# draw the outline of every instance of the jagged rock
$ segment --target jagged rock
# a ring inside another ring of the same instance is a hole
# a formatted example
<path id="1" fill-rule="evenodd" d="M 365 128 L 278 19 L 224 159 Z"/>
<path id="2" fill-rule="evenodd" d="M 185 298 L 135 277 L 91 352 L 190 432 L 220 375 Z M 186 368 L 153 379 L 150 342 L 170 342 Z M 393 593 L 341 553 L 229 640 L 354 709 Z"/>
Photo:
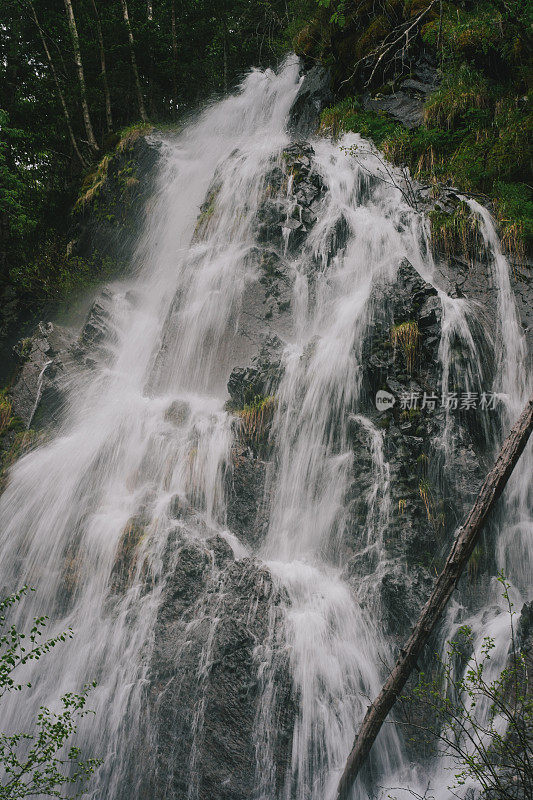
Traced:
<path id="1" fill-rule="evenodd" d="M 384 283 L 375 287 L 372 300 L 373 322 L 363 348 L 364 391 L 373 398 L 378 389 L 386 387 L 398 398 L 406 392 L 418 392 L 437 388 L 437 354 L 440 337 L 441 305 L 435 288 L 424 281 L 409 262 L 405 260 L 399 265 L 394 284 Z M 415 322 L 419 331 L 414 356 L 418 371 L 417 380 L 413 379 L 401 349 L 392 344 L 392 328 L 406 322 Z"/>
<path id="2" fill-rule="evenodd" d="M 178 427 L 184 425 L 189 420 L 191 412 L 190 405 L 186 402 L 182 400 L 174 400 L 167 409 L 164 416 L 166 422 L 170 422 Z"/>
<path id="3" fill-rule="evenodd" d="M 377 112 L 384 112 L 390 115 L 409 129 L 417 128 L 423 121 L 424 103 L 428 96 L 437 89 L 439 82 L 437 69 L 425 59 L 421 59 L 414 67 L 410 77 L 401 81 L 392 93 L 373 97 L 368 96 L 364 98 L 364 107 Z"/>
<path id="4" fill-rule="evenodd" d="M 109 333 L 109 312 L 107 307 L 113 296 L 109 290 L 104 288 L 92 305 L 85 323 L 83 327 L 79 338 L 80 344 L 88 348 L 92 348 L 101 343 Z"/>
<path id="5" fill-rule="evenodd" d="M 24 360 L 18 378 L 11 391 L 14 414 L 21 419 L 26 427 L 46 427 L 58 421 L 65 397 L 62 379 L 68 370 L 72 368 L 72 358 L 68 352 L 74 340 L 73 334 L 63 327 L 49 323 L 40 323 L 34 336 L 27 339 L 19 346 L 19 353 L 23 352 Z"/>
<path id="6" fill-rule="evenodd" d="M 255 457 L 250 448 L 238 442 L 232 448 L 230 460 L 231 468 L 228 472 L 227 501 L 227 522 L 229 529 L 255 551 L 263 540 L 268 526 L 268 512 L 264 498 L 266 471 L 266 463 L 260 459 Z"/>
<path id="7" fill-rule="evenodd" d="M 331 88 L 331 75 L 329 70 L 321 66 L 315 66 L 304 76 L 297 94 L 289 112 L 288 131 L 296 138 L 306 138 L 316 133 L 320 122 L 320 115 L 322 111 L 333 99 Z"/>
<path id="8" fill-rule="evenodd" d="M 260 244 L 266 245 L 280 255 L 286 251 L 293 254 L 300 249 L 317 219 L 315 211 L 326 190 L 320 175 L 313 171 L 314 150 L 310 144 L 298 142 L 286 147 L 281 158 L 283 169 L 276 165 L 267 176 L 265 196 L 257 214 L 257 239 Z"/>
<path id="9" fill-rule="evenodd" d="M 186 796 L 192 782 L 197 787 L 199 800 L 248 800 L 253 795 L 255 758 L 254 733 L 260 695 L 259 659 L 272 648 L 276 656 L 275 663 L 277 736 L 273 749 L 274 766 L 279 784 L 283 781 L 290 752 L 294 709 L 287 659 L 271 636 L 269 621 L 281 599 L 268 572 L 249 559 L 234 561 L 230 548 L 222 541 L 209 541 L 205 545 L 193 540 L 177 539 L 175 553 L 167 553 L 170 569 L 158 615 L 149 681 L 152 717 L 159 734 L 155 743 L 156 776 L 146 796 L 156 796 L 162 800 Z M 191 762 L 191 741 L 194 755 Z"/>
<path id="10" fill-rule="evenodd" d="M 59 424 L 66 397 L 66 384 L 76 372 L 94 366 L 98 361 L 108 357 L 107 345 L 114 339 L 109 325 L 110 317 L 107 308 L 113 296 L 109 290 L 103 289 L 90 308 L 86 321 L 78 337 L 73 330 L 51 322 L 40 322 L 34 335 L 21 340 L 14 349 L 20 366 L 17 378 L 10 392 L 14 415 L 20 419 L 27 428 L 44 429 Z"/>
<path id="11" fill-rule="evenodd" d="M 245 368 L 237 367 L 232 370 L 227 386 L 234 407 L 240 409 L 245 405 L 252 402 L 256 396 L 266 396 L 274 393 L 281 377 L 281 352 L 282 344 L 279 338 L 275 336 L 268 336 L 262 343 L 258 353 L 254 358 L 251 366 Z"/>

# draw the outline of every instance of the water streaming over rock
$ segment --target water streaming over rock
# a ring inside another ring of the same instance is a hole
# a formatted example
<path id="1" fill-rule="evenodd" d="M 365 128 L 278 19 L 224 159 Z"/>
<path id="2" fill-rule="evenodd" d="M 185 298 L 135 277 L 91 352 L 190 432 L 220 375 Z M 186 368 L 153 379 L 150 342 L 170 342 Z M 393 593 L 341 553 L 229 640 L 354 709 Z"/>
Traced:
<path id="1" fill-rule="evenodd" d="M 0 503 L 1 584 L 9 591 L 26 582 L 37 589 L 18 613 L 20 626 L 37 614 L 49 614 L 51 632 L 72 626 L 76 638 L 27 672 L 35 687 L 4 705 L 4 728 L 27 727 L 40 704 L 52 704 L 62 693 L 97 679 L 91 702 L 97 720 L 81 728 L 81 744 L 105 760 L 89 794 L 96 798 L 211 798 L 271 800 L 327 800 L 334 796 L 338 777 L 369 698 L 377 693 L 397 642 L 386 633 L 384 586 L 409 573 L 387 550 L 394 515 L 392 471 L 368 379 L 369 340 L 381 324 L 383 348 L 389 353 L 390 308 L 404 273 L 414 285 L 431 326 L 435 300 L 443 317 L 437 367 L 443 391 L 462 378 L 464 390 L 477 391 L 486 379 L 483 352 L 496 352 L 494 389 L 505 398 L 504 426 L 514 420 L 526 395 L 525 356 L 505 259 L 488 213 L 475 203 L 497 292 L 498 329 L 492 341 L 472 303 L 435 291 L 426 220 L 406 203 L 399 174 L 383 179 L 382 161 L 358 135 L 294 145 L 286 132 L 286 117 L 298 90 L 298 63 L 289 59 L 278 73 L 253 71 L 236 94 L 206 110 L 177 136 L 161 138 L 158 184 L 138 246 L 130 280 L 115 284 L 105 296 L 106 339 L 91 369 L 73 373 L 63 420 L 51 439 L 15 464 Z M 498 560 L 521 598 L 531 582 L 531 525 L 525 469 L 511 482 L 497 540 Z M 386 725 L 374 748 L 369 771 L 354 797 L 365 798 L 383 786 L 413 779 L 400 733 Z M 451 484 L 458 450 L 450 412 L 433 438 L 436 462 L 449 469 Z M 255 366 L 241 374 L 241 398 L 228 411 L 226 387 L 232 368 L 255 359 Z M 261 353 L 270 348 L 269 381 L 256 391 Z M 246 477 L 245 513 L 231 501 L 242 469 Z M 492 613 L 489 630 L 498 629 L 496 593 L 483 613 Z M 448 617 L 447 634 L 465 614 L 457 603 Z M 487 625 L 481 611 L 474 617 L 481 636 Z M 498 652 L 503 660 L 507 649 L 503 628 Z"/>

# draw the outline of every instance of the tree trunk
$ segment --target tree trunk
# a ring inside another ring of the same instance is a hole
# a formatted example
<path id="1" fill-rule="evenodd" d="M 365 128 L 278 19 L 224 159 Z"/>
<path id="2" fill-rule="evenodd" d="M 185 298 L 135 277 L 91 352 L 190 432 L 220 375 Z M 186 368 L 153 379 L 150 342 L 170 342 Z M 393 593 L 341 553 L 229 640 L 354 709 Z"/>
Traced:
<path id="1" fill-rule="evenodd" d="M 53 78 L 56 86 L 56 90 L 62 107 L 65 120 L 69 136 L 73 149 L 83 168 L 86 168 L 87 164 L 80 151 L 74 134 L 69 113 L 63 92 L 61 88 L 56 70 L 42 29 L 39 22 L 33 3 L 29 2 L 34 21 L 39 32 L 40 37 Z"/>
<path id="2" fill-rule="evenodd" d="M 224 93 L 227 94 L 228 88 L 228 74 L 227 51 L 227 29 L 224 23 L 223 34 L 223 85 Z"/>
<path id="3" fill-rule="evenodd" d="M 101 74 L 104 89 L 106 116 L 106 123 L 108 133 L 112 131 L 113 127 L 112 111 L 110 94 L 107 76 L 105 52 L 103 34 L 100 17 L 95 0 L 91 0 L 95 16 L 96 22 L 100 54 Z"/>
<path id="4" fill-rule="evenodd" d="M 435 585 L 432 595 L 424 607 L 408 641 L 376 700 L 369 706 L 349 756 L 337 790 L 337 800 L 345 800 L 388 714 L 416 664 L 418 656 L 438 622 L 469 559 L 488 516 L 502 492 L 518 460 L 526 445 L 533 428 L 533 395 L 503 444 L 494 466 L 487 476 L 484 483 L 463 527 L 459 529 L 444 567 Z"/>
<path id="5" fill-rule="evenodd" d="M 127 0 L 121 0 L 124 22 L 127 30 L 131 61 L 137 95 L 140 116 L 143 122 L 148 122 L 144 104 L 139 76 L 135 54 L 134 43 L 134 39 L 128 13 Z"/>
<path id="6" fill-rule="evenodd" d="M 177 40 L 176 23 L 175 0 L 172 0 L 171 7 L 171 24 L 172 46 L 172 53 L 173 57 L 172 62 L 172 72 L 173 94 L 173 101 L 174 105 L 173 112 L 174 118 L 177 114 L 178 101 L 177 80 L 177 67 L 178 51 Z"/>
<path id="7" fill-rule="evenodd" d="M 147 0 L 147 28 L 148 36 L 147 40 L 148 56 L 148 60 L 149 64 L 148 69 L 148 99 L 150 115 L 152 119 L 156 117 L 154 94 L 154 64 L 152 40 L 153 38 L 153 6 L 151 0 Z"/>
<path id="8" fill-rule="evenodd" d="M 87 139 L 89 145 L 92 150 L 96 152 L 99 148 L 95 138 L 91 123 L 88 104 L 87 101 L 85 80 L 78 35 L 72 4 L 71 0 L 64 0 L 71 35 L 73 44 L 74 54 L 80 88 L 82 110 Z"/>

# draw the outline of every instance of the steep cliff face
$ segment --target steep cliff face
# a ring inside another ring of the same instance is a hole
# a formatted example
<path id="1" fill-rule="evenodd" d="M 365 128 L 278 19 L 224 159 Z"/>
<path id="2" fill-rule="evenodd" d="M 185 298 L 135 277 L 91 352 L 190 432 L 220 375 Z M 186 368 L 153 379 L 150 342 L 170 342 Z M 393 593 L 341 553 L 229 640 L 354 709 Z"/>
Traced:
<path id="1" fill-rule="evenodd" d="M 86 298 L 94 295 L 101 283 L 123 276 L 130 269 L 139 229 L 143 223 L 147 202 L 153 193 L 153 179 L 157 171 L 158 147 L 149 137 L 150 126 L 135 126 L 114 137 L 114 145 L 84 178 L 77 201 L 64 225 L 65 231 L 56 241 L 42 241 L 40 257 L 20 270 L 16 281 L 2 286 L 0 309 L 0 380 L 4 383 L 12 380 L 20 357 L 13 357 L 13 347 L 21 336 L 29 337 L 40 319 L 50 320 L 67 314 L 76 304 L 86 308 Z"/>
<path id="2" fill-rule="evenodd" d="M 253 243 L 245 252 L 246 276 L 239 307 L 228 315 L 223 341 L 207 326 L 205 339 L 220 357 L 212 371 L 228 389 L 229 443 L 221 462 L 221 483 L 194 485 L 200 451 L 208 467 L 215 454 L 201 452 L 206 426 L 219 424 L 218 409 L 193 426 L 193 399 L 174 399 L 163 380 L 185 330 L 181 316 L 186 285 L 170 301 L 142 391 L 165 404 L 162 425 L 145 436 L 154 445 L 127 480 L 136 488 L 145 474 L 149 481 L 135 496 L 136 510 L 122 529 L 113 555 L 106 604 L 119 606 L 129 598 L 160 593 L 145 656 L 142 693 L 148 757 L 142 776 L 134 763 L 129 766 L 137 797 L 237 800 L 304 795 L 317 776 L 318 791 L 325 791 L 332 757 L 338 763 L 343 753 L 305 729 L 327 727 L 320 711 L 303 709 L 310 686 L 341 727 L 357 707 L 345 700 L 372 688 L 378 676 L 335 690 L 327 682 L 351 655 L 337 614 L 345 590 L 372 625 L 353 632 L 365 642 L 377 630 L 387 658 L 400 646 L 430 590 L 454 532 L 477 491 L 491 459 L 494 432 L 502 422 L 498 410 L 482 414 L 461 405 L 463 394 L 488 392 L 497 371 L 489 322 L 498 305 L 491 253 L 480 247 L 467 268 L 459 256 L 433 261 L 432 244 L 421 215 L 411 209 L 366 153 L 351 192 L 345 190 L 346 173 L 329 168 L 337 156 L 337 146 L 309 137 L 329 96 L 327 75 L 317 72 L 304 81 L 289 115 L 293 139 L 272 156 L 260 181 L 251 227 Z M 67 415 L 71 387 L 113 359 L 113 348 L 125 332 L 115 325 L 114 302 L 125 315 L 139 303 L 134 290 L 116 294 L 114 286 L 98 295 L 80 332 L 45 323 L 19 348 L 22 364 L 10 394 L 13 413 L 28 430 L 51 436 Z M 333 637 L 313 640 L 315 629 L 303 630 L 313 650 L 331 646 L 334 661 L 309 677 L 299 655 L 293 617 L 309 625 L 298 576 L 283 573 L 285 547 L 296 564 L 308 560 L 316 572 L 317 595 L 332 604 L 323 613 Z M 220 222 L 229 179 L 214 172 L 194 227 L 192 253 L 195 269 L 211 246 L 216 260 L 220 241 L 210 239 Z M 460 587 L 461 602 L 476 610 L 494 571 L 494 531 L 488 530 L 482 551 Z M 325 298 L 340 285 L 348 295 L 353 281 L 359 280 L 365 307 L 335 305 L 335 313 L 358 319 L 351 341 L 345 339 L 349 326 L 330 329 Z M 312 368 L 318 363 L 326 376 L 333 358 L 319 349 L 331 340 L 355 366 L 346 379 L 331 372 L 321 402 Z M 120 249 L 121 233 L 100 209 L 84 220 L 79 247 L 111 237 Z M 174 454 L 165 443 L 190 436 L 183 448 L 187 488 L 173 493 Z M 308 426 L 321 426 L 315 445 L 324 454 L 324 469 L 300 453 L 299 435 Z M 339 487 L 334 514 L 307 549 L 289 550 L 328 510 Z M 311 489 L 289 504 L 284 493 L 297 468 Z M 122 168 L 101 187 L 107 208 L 116 203 L 113 187 Z M 435 210 L 425 186 L 411 184 L 421 208 Z M 138 146 L 142 163 L 153 165 L 153 153 L 145 142 Z M 399 736 L 388 749 L 395 768 L 403 745 Z M 6 467 L 12 459 L 13 431 L 4 434 Z M 164 528 L 164 545 L 153 552 L 151 539 Z M 237 146 L 225 163 L 236 165 L 245 158 Z M 529 284 L 520 284 L 525 307 L 533 302 Z M 326 318 L 322 329 L 308 318 L 307 309 Z M 362 261 L 358 274 L 349 274 L 350 259 Z M 68 608 L 76 596 L 76 586 L 62 598 Z M 208 491 L 214 493 L 213 512 L 206 513 Z M 421 755 L 412 747 L 407 758 L 419 763 Z M 455 393 L 456 407 L 441 399 Z M 357 140 L 355 158 L 366 145 Z M 385 764 L 373 762 L 376 776 Z M 526 613 L 523 636 L 529 643 Z M 426 651 L 430 663 L 435 642 Z"/>

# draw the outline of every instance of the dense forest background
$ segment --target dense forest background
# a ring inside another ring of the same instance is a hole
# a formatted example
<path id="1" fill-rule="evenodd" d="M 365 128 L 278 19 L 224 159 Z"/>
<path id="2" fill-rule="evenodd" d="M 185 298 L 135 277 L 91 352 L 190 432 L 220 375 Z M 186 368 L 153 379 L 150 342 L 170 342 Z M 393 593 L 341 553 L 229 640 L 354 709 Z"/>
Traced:
<path id="1" fill-rule="evenodd" d="M 532 0 L 183 0 L 2 0 L 0 15 L 0 295 L 3 311 L 0 327 L 0 345 L 8 344 L 22 317 L 30 318 L 48 302 L 55 303 L 92 280 L 104 278 L 101 261 L 97 267 L 71 251 L 72 210 L 82 194 L 102 180 L 107 158 L 133 130 L 144 131 L 150 125 L 175 124 L 204 101 L 231 88 L 250 66 L 274 66 L 293 48 L 307 67 L 317 63 L 330 67 L 336 104 L 323 115 L 323 129 L 333 134 L 354 129 L 373 139 L 391 161 L 406 165 L 417 178 L 432 182 L 448 182 L 485 198 L 499 219 L 503 240 L 518 262 L 526 263 L 533 230 L 533 203 L 531 197 L 532 72 L 531 58 Z M 362 103 L 363 96 L 393 93 L 423 57 L 438 70 L 440 85 L 426 102 L 423 124 L 411 130 L 384 114 L 368 110 Z M 444 239 L 467 237 L 460 214 L 451 220 L 435 220 Z"/>

